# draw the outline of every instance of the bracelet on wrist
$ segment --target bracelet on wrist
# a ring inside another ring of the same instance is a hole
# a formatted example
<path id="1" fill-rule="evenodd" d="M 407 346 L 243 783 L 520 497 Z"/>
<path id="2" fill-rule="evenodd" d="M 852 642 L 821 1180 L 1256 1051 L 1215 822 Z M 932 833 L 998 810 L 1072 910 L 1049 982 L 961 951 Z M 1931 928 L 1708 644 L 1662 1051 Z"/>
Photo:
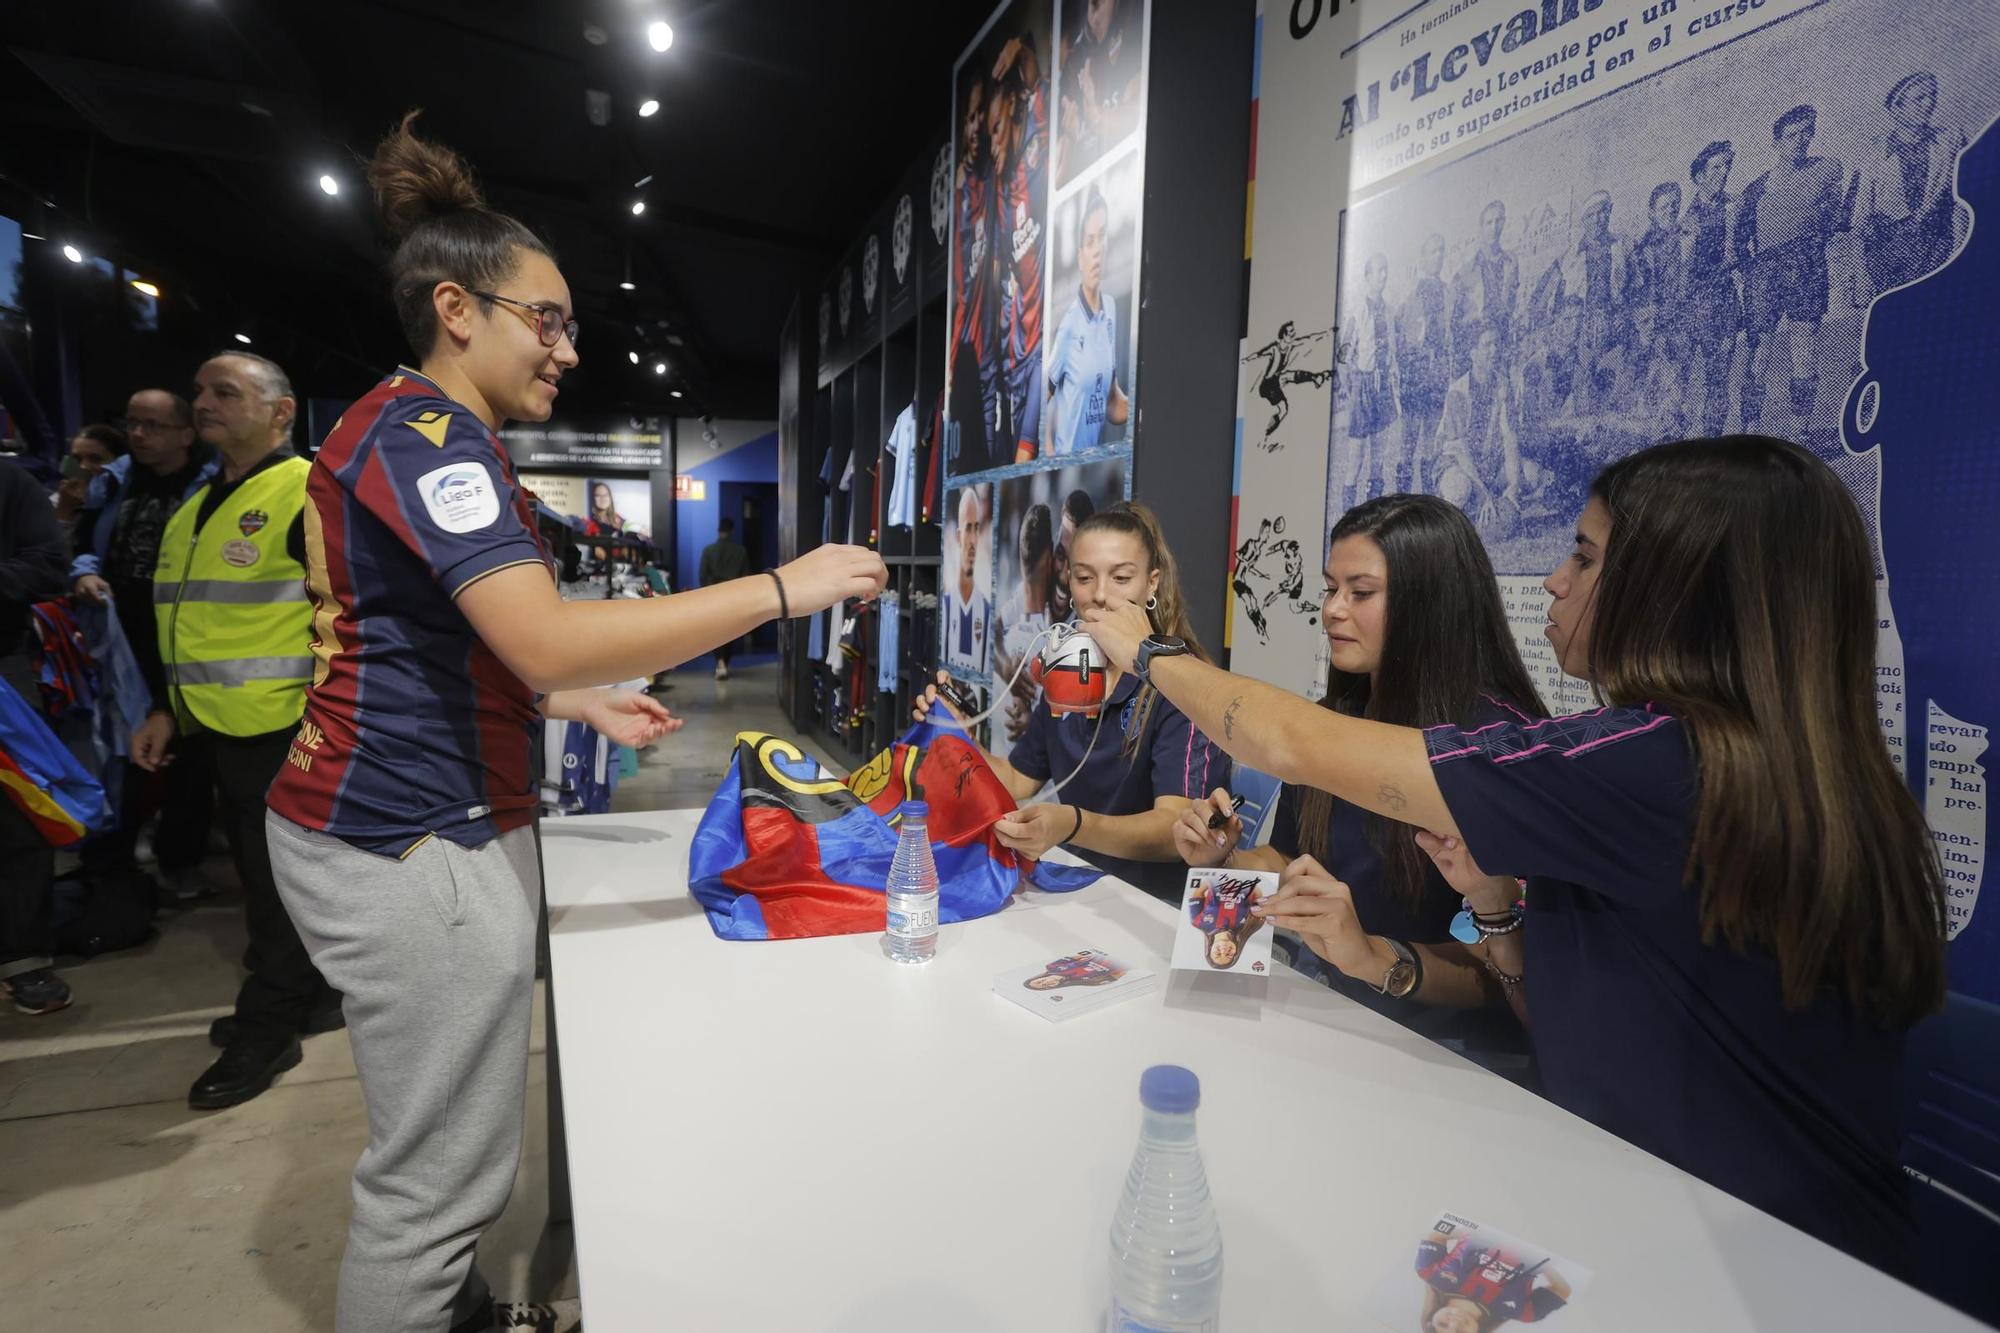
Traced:
<path id="1" fill-rule="evenodd" d="M 779 619 L 787 622 L 790 618 L 789 607 L 785 587 L 779 574 L 774 570 L 764 571 L 773 579 L 779 601 Z"/>
<path id="2" fill-rule="evenodd" d="M 1479 935 L 1483 938 L 1489 938 L 1511 934 L 1520 931 L 1524 925 L 1519 918 L 1515 918 L 1505 925 L 1496 926 L 1486 924 L 1475 919 L 1474 926 Z"/>
<path id="3" fill-rule="evenodd" d="M 1510 990 L 1521 985 L 1524 978 L 1519 974 L 1509 974 L 1498 967 L 1489 956 L 1482 955 L 1482 962 L 1485 970 L 1501 983 L 1504 988 Z"/>
<path id="4" fill-rule="evenodd" d="M 1081 806 L 1074 807 L 1076 812 L 1075 821 L 1070 835 L 1062 841 L 1065 843 L 1072 843 L 1080 833 L 1083 820 L 1084 812 Z"/>

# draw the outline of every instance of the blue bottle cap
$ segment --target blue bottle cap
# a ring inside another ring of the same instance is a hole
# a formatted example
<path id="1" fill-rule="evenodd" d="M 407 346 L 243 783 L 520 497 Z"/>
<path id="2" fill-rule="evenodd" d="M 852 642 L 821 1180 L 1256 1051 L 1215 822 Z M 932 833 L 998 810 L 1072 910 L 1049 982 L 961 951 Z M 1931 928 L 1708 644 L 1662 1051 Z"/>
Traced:
<path id="1" fill-rule="evenodd" d="M 1141 1078 L 1140 1091 L 1142 1103 L 1148 1110 L 1170 1114 L 1193 1112 L 1200 1104 L 1200 1086 L 1198 1078 L 1191 1070 L 1175 1065 L 1156 1065 L 1145 1070 Z"/>
<path id="2" fill-rule="evenodd" d="M 928 805 L 926 800 L 906 800 L 901 807 L 900 814 L 905 819 L 928 819 Z"/>

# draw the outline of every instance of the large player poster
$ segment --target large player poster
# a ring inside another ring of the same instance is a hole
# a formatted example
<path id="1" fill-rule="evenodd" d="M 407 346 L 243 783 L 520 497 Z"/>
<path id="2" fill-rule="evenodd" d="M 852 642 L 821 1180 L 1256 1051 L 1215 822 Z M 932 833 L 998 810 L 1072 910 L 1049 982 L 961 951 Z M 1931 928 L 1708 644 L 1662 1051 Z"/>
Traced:
<path id="1" fill-rule="evenodd" d="M 1297 688 L 1285 647 L 1319 639 L 1307 601 L 1270 595 L 1284 561 L 1261 560 L 1262 584 L 1242 573 L 1244 548 L 1277 524 L 1320 543 L 1349 504 L 1392 489 L 1427 489 L 1464 506 L 1488 544 L 1531 668 L 1551 708 L 1587 707 L 1588 690 L 1561 675 L 1539 631 L 1546 599 L 1539 583 L 1561 557 L 1592 475 L 1606 462 L 1659 440 L 1754 430 L 1805 443 L 1846 478 L 1878 539 L 1880 715 L 1885 738 L 1925 805 L 1947 873 L 1954 988 L 2000 999 L 2000 914 L 1976 915 L 1989 825 L 1983 755 L 1999 706 L 1996 565 L 2000 565 L 2000 403 L 1984 362 L 1996 283 L 1998 0 L 1911 9 L 1856 0 L 1681 4 L 1671 0 L 1439 0 L 1400 13 L 1305 3 L 1267 12 L 1261 42 L 1254 254 L 1243 406 L 1233 662 Z M 1316 463 L 1325 487 L 1320 513 L 1288 496 Z"/>
<path id="2" fill-rule="evenodd" d="M 984 547 L 952 539 L 950 556 L 976 555 L 996 622 L 983 637 L 967 622 L 942 656 L 956 675 L 1003 691 L 1032 635 L 1021 628 L 1044 623 L 1060 598 L 1045 587 L 1066 552 L 1063 503 L 1078 514 L 1128 496 L 1138 388 L 1135 382 L 1143 199 L 1149 5 L 1142 0 L 1014 0 L 1000 7 L 961 58 L 954 72 L 949 218 L 945 430 L 947 490 L 959 496 L 969 523 L 984 496 Z M 1007 727 L 1017 733 L 1028 698 L 1010 694 Z M 967 648 L 989 638 L 989 652 Z"/>

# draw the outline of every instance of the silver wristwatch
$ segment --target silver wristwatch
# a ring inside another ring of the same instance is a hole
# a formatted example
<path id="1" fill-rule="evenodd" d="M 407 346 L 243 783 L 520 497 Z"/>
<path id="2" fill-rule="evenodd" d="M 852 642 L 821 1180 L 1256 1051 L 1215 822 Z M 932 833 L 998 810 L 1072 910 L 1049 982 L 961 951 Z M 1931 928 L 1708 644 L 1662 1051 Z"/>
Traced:
<path id="1" fill-rule="evenodd" d="M 1416 988 L 1420 979 L 1420 965 L 1414 952 L 1406 943 L 1393 939 L 1384 939 L 1396 956 L 1396 961 L 1389 967 L 1378 989 L 1381 994 L 1393 998 L 1407 998 Z"/>

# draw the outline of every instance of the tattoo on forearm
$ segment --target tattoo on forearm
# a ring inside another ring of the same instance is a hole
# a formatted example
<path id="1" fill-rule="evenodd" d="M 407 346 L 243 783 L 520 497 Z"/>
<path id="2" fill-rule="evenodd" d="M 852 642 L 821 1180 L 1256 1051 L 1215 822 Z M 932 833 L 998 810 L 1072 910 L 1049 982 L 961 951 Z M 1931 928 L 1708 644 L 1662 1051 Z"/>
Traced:
<path id="1" fill-rule="evenodd" d="M 1242 706 L 1242 699 L 1240 695 L 1232 698 L 1223 716 L 1223 727 L 1225 739 L 1233 739 L 1233 730 L 1237 714 Z"/>
<path id="2" fill-rule="evenodd" d="M 1392 784 L 1384 783 L 1378 789 L 1378 798 L 1393 811 L 1400 813 L 1407 806 L 1407 797 L 1400 789 Z"/>

